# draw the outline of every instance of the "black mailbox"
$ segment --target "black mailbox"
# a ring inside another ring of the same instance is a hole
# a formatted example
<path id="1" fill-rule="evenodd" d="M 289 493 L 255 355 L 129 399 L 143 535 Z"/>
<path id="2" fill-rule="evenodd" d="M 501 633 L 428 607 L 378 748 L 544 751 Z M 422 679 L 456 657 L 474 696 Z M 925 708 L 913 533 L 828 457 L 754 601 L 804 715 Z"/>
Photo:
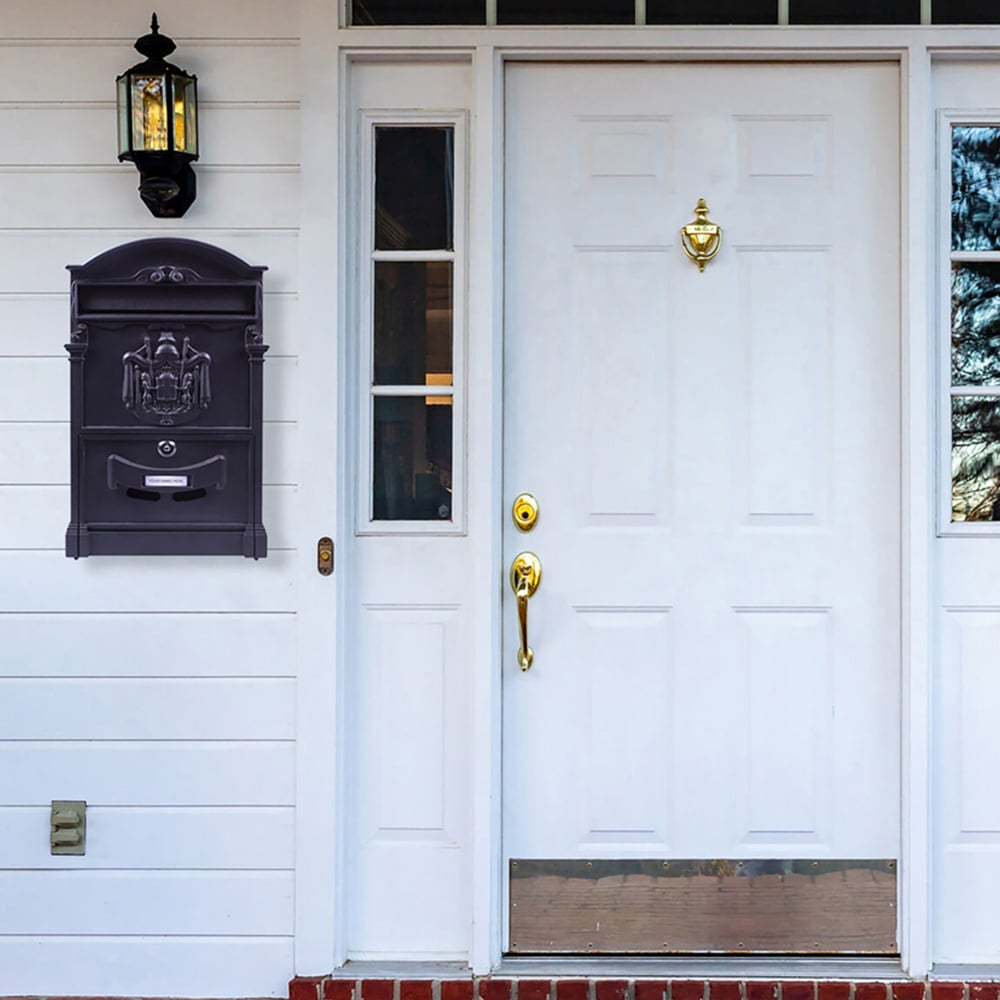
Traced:
<path id="1" fill-rule="evenodd" d="M 262 327 L 262 267 L 255 267 L 214 246 L 186 239 L 161 238 L 137 241 L 113 249 L 80 266 L 71 266 L 71 342 L 66 345 L 71 362 L 72 510 L 66 537 L 66 556 L 113 555 L 239 555 L 256 558 L 266 556 L 266 536 L 261 513 L 262 364 L 265 350 Z"/>

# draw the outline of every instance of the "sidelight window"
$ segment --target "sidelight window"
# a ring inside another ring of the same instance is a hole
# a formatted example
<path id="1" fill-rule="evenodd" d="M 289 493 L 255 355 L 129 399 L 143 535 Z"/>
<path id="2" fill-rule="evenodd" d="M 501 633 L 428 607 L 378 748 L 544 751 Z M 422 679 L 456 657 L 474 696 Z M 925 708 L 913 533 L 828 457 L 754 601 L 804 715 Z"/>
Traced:
<path id="1" fill-rule="evenodd" d="M 950 522 L 1000 521 L 1000 125 L 951 123 L 950 132 L 950 247 L 947 291 L 949 343 L 948 384 L 951 487 Z"/>
<path id="2" fill-rule="evenodd" d="M 461 247 L 462 228 L 460 158 L 456 154 L 459 122 L 380 120 L 366 122 L 370 170 L 365 215 L 364 329 L 363 376 L 367 389 L 363 418 L 368 466 L 362 530 L 373 530 L 379 522 L 431 522 L 453 529 L 456 525 L 457 438 L 462 426 L 455 412 L 460 390 L 457 363 L 461 358 L 460 324 L 463 281 Z"/>

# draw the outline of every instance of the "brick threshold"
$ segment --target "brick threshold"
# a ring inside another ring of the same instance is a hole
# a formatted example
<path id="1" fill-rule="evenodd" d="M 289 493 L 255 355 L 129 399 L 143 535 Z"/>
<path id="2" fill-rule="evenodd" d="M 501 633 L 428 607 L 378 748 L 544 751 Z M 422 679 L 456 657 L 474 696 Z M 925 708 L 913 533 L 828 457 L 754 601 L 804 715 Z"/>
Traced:
<path id="1" fill-rule="evenodd" d="M 942 981 L 919 980 L 891 981 L 804 979 L 699 979 L 564 977 L 512 976 L 447 978 L 345 978 L 342 970 L 336 977 L 299 977 L 289 982 L 289 1000 L 1000 1000 L 1000 983 L 989 981 Z"/>

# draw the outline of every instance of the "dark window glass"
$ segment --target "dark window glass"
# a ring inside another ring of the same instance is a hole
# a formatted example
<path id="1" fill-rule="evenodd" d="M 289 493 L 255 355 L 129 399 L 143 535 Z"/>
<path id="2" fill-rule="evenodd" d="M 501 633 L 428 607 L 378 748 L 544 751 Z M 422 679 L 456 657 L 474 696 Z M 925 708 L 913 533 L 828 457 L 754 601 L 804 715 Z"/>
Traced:
<path id="1" fill-rule="evenodd" d="M 952 398 L 952 521 L 1000 521 L 1000 401 L 995 397 L 962 396 Z"/>
<path id="2" fill-rule="evenodd" d="M 378 385 L 452 385 L 452 262 L 377 261 L 375 265 L 374 298 L 374 382 Z"/>
<path id="3" fill-rule="evenodd" d="M 953 24 L 1000 23 L 1000 3 L 996 0 L 932 0 L 932 23 Z"/>
<path id="4" fill-rule="evenodd" d="M 952 249 L 962 251 L 994 250 L 1000 248 L 1000 128 L 989 126 L 961 126 L 952 129 Z"/>
<path id="5" fill-rule="evenodd" d="M 917 24 L 920 19 L 920 0 L 790 0 L 789 20 L 793 24 Z"/>
<path id="6" fill-rule="evenodd" d="M 485 0 L 352 0 L 351 9 L 351 25 L 432 25 L 485 24 Z"/>
<path id="7" fill-rule="evenodd" d="M 451 515 L 452 431 L 452 401 L 450 397 L 379 397 L 374 398 L 374 483 L 373 520 L 449 520 Z"/>
<path id="8" fill-rule="evenodd" d="M 449 127 L 375 127 L 375 250 L 400 250 L 453 249 L 453 222 L 454 174 L 453 129 Z"/>
<path id="9" fill-rule="evenodd" d="M 956 386 L 969 385 L 1000 385 L 1000 263 L 953 263 L 952 268 L 951 296 L 952 330 L 952 384 Z"/>
<path id="10" fill-rule="evenodd" d="M 777 0 L 647 0 L 647 20 L 649 24 L 777 24 Z"/>
<path id="11" fill-rule="evenodd" d="M 635 20 L 635 9 L 634 0 L 497 0 L 497 18 L 499 24 L 543 25 L 548 24 L 633 24 Z"/>

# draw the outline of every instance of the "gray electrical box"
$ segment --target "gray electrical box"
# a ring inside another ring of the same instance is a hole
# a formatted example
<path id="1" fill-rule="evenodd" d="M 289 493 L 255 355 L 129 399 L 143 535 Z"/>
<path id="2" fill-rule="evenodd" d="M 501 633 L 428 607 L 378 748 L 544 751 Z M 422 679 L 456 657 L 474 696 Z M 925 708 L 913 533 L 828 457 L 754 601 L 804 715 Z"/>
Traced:
<path id="1" fill-rule="evenodd" d="M 71 520 L 66 533 L 66 556 L 115 555 L 236 555 L 264 558 L 267 544 L 261 509 L 262 410 L 263 316 L 262 267 L 252 266 L 218 247 L 186 239 L 161 238 L 124 244 L 69 270 L 71 274 L 71 341 L 66 346 L 71 366 Z"/>

